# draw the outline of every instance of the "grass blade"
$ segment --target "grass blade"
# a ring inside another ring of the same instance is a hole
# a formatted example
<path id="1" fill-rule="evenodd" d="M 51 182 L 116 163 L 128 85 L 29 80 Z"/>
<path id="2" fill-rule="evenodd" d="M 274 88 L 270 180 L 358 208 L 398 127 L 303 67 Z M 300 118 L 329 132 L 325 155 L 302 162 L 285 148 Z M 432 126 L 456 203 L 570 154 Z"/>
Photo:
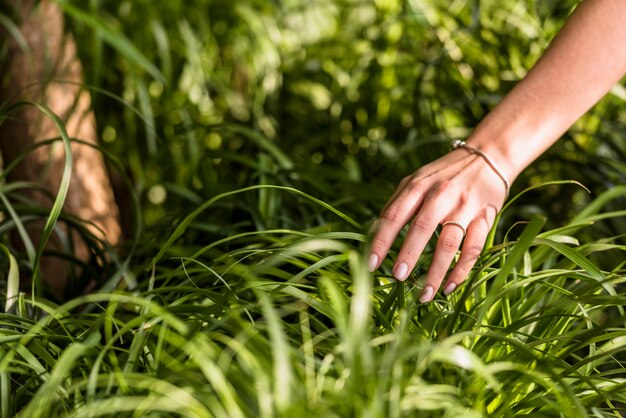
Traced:
<path id="1" fill-rule="evenodd" d="M 149 73 L 153 78 L 163 83 L 167 81 L 155 65 L 150 62 L 141 52 L 123 33 L 115 31 L 101 18 L 83 11 L 76 7 L 66 0 L 60 0 L 56 2 L 62 9 L 62 10 L 73 18 L 84 23 L 102 36 L 103 40 L 116 50 L 130 62 Z"/>
<path id="2" fill-rule="evenodd" d="M 7 280 L 7 288 L 5 304 L 5 312 L 8 313 L 12 312 L 14 303 L 16 302 L 19 294 L 19 270 L 17 262 L 15 258 L 10 252 L 7 247 L 0 243 L 0 248 L 6 255 L 9 260 L 9 268 Z"/>

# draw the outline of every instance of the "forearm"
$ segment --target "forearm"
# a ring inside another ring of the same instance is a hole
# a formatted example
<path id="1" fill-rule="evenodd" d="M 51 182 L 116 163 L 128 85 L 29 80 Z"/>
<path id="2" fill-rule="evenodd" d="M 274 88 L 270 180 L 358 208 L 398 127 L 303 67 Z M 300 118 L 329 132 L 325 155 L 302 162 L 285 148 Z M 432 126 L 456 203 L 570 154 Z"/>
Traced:
<path id="1" fill-rule="evenodd" d="M 468 140 L 469 144 L 482 150 L 493 157 L 509 181 L 513 181 L 521 171 L 553 144 L 567 129 L 591 107 L 626 73 L 626 0 L 585 0 L 572 15 L 550 47 L 531 71 L 478 126 Z"/>

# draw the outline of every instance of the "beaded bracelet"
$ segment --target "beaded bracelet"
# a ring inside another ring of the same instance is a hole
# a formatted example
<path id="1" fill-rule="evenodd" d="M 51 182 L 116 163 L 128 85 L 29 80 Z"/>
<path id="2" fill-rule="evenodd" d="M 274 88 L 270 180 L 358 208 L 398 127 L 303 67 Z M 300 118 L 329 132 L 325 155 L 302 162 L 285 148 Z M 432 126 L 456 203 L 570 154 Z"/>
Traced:
<path id="1" fill-rule="evenodd" d="M 465 141 L 457 139 L 453 141 L 451 145 L 453 149 L 464 148 L 471 152 L 476 154 L 480 156 L 493 170 L 501 179 L 503 182 L 505 187 L 506 197 L 508 197 L 510 187 L 508 182 L 502 174 L 497 168 L 488 156 L 478 149 L 467 145 Z"/>

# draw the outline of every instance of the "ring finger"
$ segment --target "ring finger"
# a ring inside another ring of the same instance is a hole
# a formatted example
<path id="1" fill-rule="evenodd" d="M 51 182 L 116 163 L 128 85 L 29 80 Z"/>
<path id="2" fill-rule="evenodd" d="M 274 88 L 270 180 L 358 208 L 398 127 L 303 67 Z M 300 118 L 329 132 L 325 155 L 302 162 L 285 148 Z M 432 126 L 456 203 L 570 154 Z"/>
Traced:
<path id="1" fill-rule="evenodd" d="M 466 227 L 467 223 L 461 215 L 451 215 L 442 222 L 442 228 L 435 250 L 424 288 L 420 297 L 420 302 L 424 303 L 430 301 L 440 286 L 457 252 L 466 233 Z"/>

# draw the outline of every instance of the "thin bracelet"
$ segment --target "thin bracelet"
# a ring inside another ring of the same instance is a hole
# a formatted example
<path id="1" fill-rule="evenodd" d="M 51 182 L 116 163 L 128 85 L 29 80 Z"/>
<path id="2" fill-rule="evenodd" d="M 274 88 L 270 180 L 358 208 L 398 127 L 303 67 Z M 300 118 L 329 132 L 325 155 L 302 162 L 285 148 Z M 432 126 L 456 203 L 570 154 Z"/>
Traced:
<path id="1" fill-rule="evenodd" d="M 478 149 L 467 145 L 465 141 L 457 139 L 453 141 L 451 145 L 453 149 L 464 148 L 471 152 L 476 154 L 480 156 L 493 170 L 501 179 L 503 182 L 505 187 L 506 197 L 508 197 L 510 188 L 508 182 L 501 172 L 497 168 L 488 156 Z"/>

